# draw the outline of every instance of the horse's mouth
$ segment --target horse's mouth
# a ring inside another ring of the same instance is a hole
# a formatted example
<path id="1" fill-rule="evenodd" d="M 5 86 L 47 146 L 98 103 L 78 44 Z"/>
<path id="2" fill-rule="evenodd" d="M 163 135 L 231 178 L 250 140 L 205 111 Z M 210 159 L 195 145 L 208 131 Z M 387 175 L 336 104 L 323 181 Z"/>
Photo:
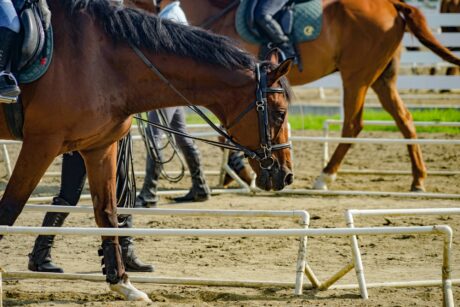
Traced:
<path id="1" fill-rule="evenodd" d="M 270 190 L 279 191 L 283 189 L 288 185 L 293 184 L 293 176 L 292 172 L 288 172 L 278 171 L 273 173 L 266 170 L 262 170 L 260 175 L 256 179 L 256 183 L 257 187 L 266 191 L 272 191 Z"/>

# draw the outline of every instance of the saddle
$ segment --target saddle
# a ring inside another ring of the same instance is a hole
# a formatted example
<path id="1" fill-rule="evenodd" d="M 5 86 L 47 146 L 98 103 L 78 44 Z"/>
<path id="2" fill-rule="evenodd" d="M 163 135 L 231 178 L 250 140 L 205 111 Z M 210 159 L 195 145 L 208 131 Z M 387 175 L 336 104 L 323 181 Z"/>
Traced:
<path id="1" fill-rule="evenodd" d="M 12 0 L 18 14 L 21 24 L 21 44 L 19 44 L 15 59 L 12 66 L 19 83 L 31 83 L 41 77 L 46 71 L 51 61 L 52 51 L 52 32 L 51 25 L 46 31 L 43 14 L 40 8 L 37 0 Z"/>
<path id="2" fill-rule="evenodd" d="M 281 26 L 284 32 L 294 44 L 306 41 L 314 40 L 318 36 L 321 31 L 322 23 L 322 0 L 293 0 L 275 15 L 274 17 Z M 265 37 L 261 35 L 255 22 L 254 15 L 257 1 L 249 0 L 241 0 L 241 3 L 237 10 L 235 23 L 237 32 L 242 38 L 250 43 L 265 45 L 269 43 Z"/>
<path id="3" fill-rule="evenodd" d="M 12 71 L 20 84 L 24 84 L 33 82 L 40 78 L 47 70 L 52 59 L 53 42 L 52 29 L 50 25 L 46 31 L 42 13 L 37 0 L 12 0 L 21 23 L 20 43 L 17 47 L 17 51 L 12 62 Z M 6 122 L 11 133 L 17 139 L 21 140 L 23 137 L 23 128 L 24 118 L 21 98 L 20 96 L 16 104 L 2 104 L 3 106 Z"/>

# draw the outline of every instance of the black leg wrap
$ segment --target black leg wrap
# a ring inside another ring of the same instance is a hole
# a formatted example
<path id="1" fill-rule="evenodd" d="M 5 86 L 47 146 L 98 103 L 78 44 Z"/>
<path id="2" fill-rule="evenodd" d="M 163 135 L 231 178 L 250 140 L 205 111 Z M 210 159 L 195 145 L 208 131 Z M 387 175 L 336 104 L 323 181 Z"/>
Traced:
<path id="1" fill-rule="evenodd" d="M 102 245 L 98 252 L 99 256 L 102 256 L 101 264 L 102 266 L 102 272 L 106 277 L 106 281 L 111 284 L 117 284 L 122 278 L 119 273 L 119 268 L 123 269 L 123 265 L 120 258 L 121 256 L 121 250 L 120 245 L 114 242 L 113 240 L 108 239 L 103 241 Z"/>
<path id="2" fill-rule="evenodd" d="M 229 155 L 228 162 L 228 164 L 232 170 L 236 172 L 238 174 L 241 170 L 245 168 L 244 162 L 243 158 L 244 159 L 243 153 L 234 151 L 231 151 Z"/>

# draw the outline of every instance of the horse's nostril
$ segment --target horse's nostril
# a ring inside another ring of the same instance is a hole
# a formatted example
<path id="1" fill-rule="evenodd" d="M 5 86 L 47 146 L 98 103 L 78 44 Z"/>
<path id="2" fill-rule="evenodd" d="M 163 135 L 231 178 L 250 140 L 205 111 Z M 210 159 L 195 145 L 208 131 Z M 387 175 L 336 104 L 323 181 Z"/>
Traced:
<path id="1" fill-rule="evenodd" d="M 285 185 L 289 185 L 293 183 L 293 175 L 292 173 L 288 173 L 285 177 L 284 181 L 285 183 Z"/>

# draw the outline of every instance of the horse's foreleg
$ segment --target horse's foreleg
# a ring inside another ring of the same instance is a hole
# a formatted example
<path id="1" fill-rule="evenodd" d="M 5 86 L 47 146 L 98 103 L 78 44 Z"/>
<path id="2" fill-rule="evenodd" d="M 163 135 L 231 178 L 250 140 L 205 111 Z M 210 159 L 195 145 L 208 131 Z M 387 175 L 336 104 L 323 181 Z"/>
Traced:
<path id="1" fill-rule="evenodd" d="M 28 199 L 42 177 L 46 170 L 53 160 L 59 153 L 62 143 L 57 138 L 34 138 L 26 137 L 24 141 L 12 174 L 2 198 L 0 202 L 0 225 L 13 225 L 19 215 L 22 211 Z"/>
<path id="2" fill-rule="evenodd" d="M 95 214 L 96 222 L 99 227 L 117 228 L 118 226 L 116 199 L 116 166 L 117 144 L 115 143 L 107 147 L 94 150 L 87 150 L 81 152 L 85 162 Z M 120 245 L 117 236 L 102 236 L 102 250 L 103 262 L 105 265 L 103 272 L 106 276 L 106 280 L 110 285 L 111 290 L 115 291 L 129 300 L 151 301 L 147 295 L 133 287 L 130 282 L 124 268 Z"/>
<path id="3" fill-rule="evenodd" d="M 384 109 L 391 114 L 404 137 L 409 139 L 413 139 L 417 138 L 416 131 L 411 114 L 405 106 L 397 90 L 396 84 L 398 59 L 393 59 L 382 74 L 372 86 L 373 89 L 377 94 Z M 408 145 L 408 150 L 411 162 L 413 178 L 413 181 L 411 187 L 411 191 L 425 191 L 424 182 L 427 174 L 420 147 L 419 145 Z"/>
<path id="4" fill-rule="evenodd" d="M 362 117 L 364 100 L 368 87 L 364 85 L 362 86 L 346 86 L 344 81 L 344 119 L 341 136 L 344 137 L 356 137 L 363 128 L 363 124 Z M 350 148 L 351 144 L 340 143 L 335 150 L 328 163 L 318 178 L 316 178 L 312 188 L 319 190 L 328 190 L 327 184 L 334 181 L 339 168 L 346 154 Z"/>

